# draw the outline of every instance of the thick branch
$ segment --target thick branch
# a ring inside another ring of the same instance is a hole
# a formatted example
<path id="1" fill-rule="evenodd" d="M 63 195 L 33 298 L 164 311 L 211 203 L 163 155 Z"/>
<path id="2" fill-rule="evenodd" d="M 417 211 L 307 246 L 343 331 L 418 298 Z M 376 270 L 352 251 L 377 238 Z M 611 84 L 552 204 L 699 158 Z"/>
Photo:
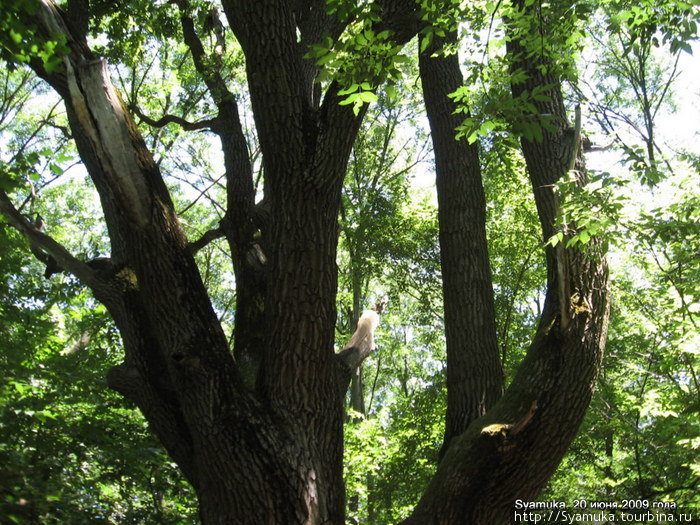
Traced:
<path id="1" fill-rule="evenodd" d="M 398 44 L 402 45 L 406 43 L 414 37 L 425 23 L 419 19 L 420 7 L 419 3 L 412 0 L 378 0 L 377 3 L 380 7 L 381 11 L 381 30 L 388 29 L 393 33 L 394 41 Z"/>
<path id="2" fill-rule="evenodd" d="M 460 435 L 454 438 L 439 466 L 435 476 L 410 518 L 403 524 L 442 523 L 504 524 L 512 522 L 512 506 L 515 499 L 534 500 L 553 473 L 573 440 L 590 401 L 602 358 L 609 313 L 606 264 L 597 239 L 591 239 L 586 252 L 568 249 L 562 278 L 557 271 L 557 256 L 551 247 L 547 248 L 548 283 L 544 307 L 534 339 L 512 382 L 502 398 L 483 416 L 475 421 Z M 571 129 L 567 126 L 560 79 L 555 74 L 551 58 L 524 52 L 514 28 L 510 27 L 508 50 L 514 69 L 527 71 L 526 81 L 512 86 L 514 97 L 526 90 L 547 89 L 548 100 L 537 103 L 537 113 L 554 115 L 556 128 L 545 130 L 541 142 L 521 140 L 543 231 L 547 239 L 555 227 L 556 205 L 552 187 L 568 170 L 572 145 Z M 537 18 L 539 6 L 525 6 L 521 2 L 521 8 L 529 10 L 524 16 Z M 567 293 L 560 299 L 559 278 L 565 279 Z M 579 156 L 576 163 L 577 173 L 584 174 L 585 168 Z M 565 327 L 560 303 L 563 299 L 568 313 Z"/>
<path id="3" fill-rule="evenodd" d="M 221 61 L 218 55 L 208 56 L 196 31 L 193 20 L 189 15 L 189 5 L 187 0 L 174 0 L 180 8 L 181 14 L 180 18 L 185 41 L 191 51 L 195 67 L 204 80 L 220 112 L 211 130 L 220 136 L 227 179 L 227 211 L 221 223 L 220 230 L 226 238 L 229 246 L 236 278 L 236 324 L 234 350 L 239 367 L 248 385 L 254 388 L 266 330 L 266 321 L 264 313 L 265 274 L 258 263 L 264 259 L 265 233 L 263 227 L 254 223 L 253 212 L 255 193 L 252 164 L 235 97 L 228 88 L 221 72 Z M 189 248 L 200 249 L 198 240 Z M 209 241 L 204 238 L 199 241 Z"/>
<path id="4" fill-rule="evenodd" d="M 213 99 L 218 107 L 224 100 L 233 100 L 234 96 L 229 90 L 221 73 L 222 64 L 219 55 L 211 56 L 207 55 L 203 45 L 195 30 L 194 22 L 190 14 L 192 10 L 187 0 L 171 0 L 180 8 L 180 19 L 185 43 L 190 49 L 196 69 L 201 76 L 208 88 Z"/>
<path id="5" fill-rule="evenodd" d="M 435 153 L 441 264 L 442 268 L 447 360 L 447 408 L 445 437 L 442 454 L 452 438 L 466 430 L 470 423 L 485 413 L 503 394 L 503 373 L 498 353 L 492 278 L 486 236 L 486 201 L 483 187 L 478 145 L 455 140 L 456 129 L 464 116 L 457 113 L 455 103 L 448 96 L 462 86 L 463 81 L 457 54 L 441 55 L 443 46 L 456 43 L 457 35 L 453 33 L 444 38 L 435 37 L 432 45 L 418 57 L 426 109 Z"/>
<path id="6" fill-rule="evenodd" d="M 251 162 L 235 96 L 229 89 L 221 72 L 221 61 L 218 55 L 208 56 L 194 26 L 194 22 L 189 14 L 190 9 L 188 0 L 173 0 L 180 9 L 180 19 L 185 41 L 191 52 L 196 69 L 203 79 L 219 111 L 218 117 L 211 122 L 211 129 L 220 136 L 226 169 L 228 210 L 224 223 L 224 231 L 230 244 L 235 267 L 240 268 L 244 252 L 250 236 L 254 233 L 250 225 L 250 210 L 254 202 L 254 187 Z"/>
<path id="7" fill-rule="evenodd" d="M 368 106 L 364 105 L 358 115 L 353 114 L 352 105 L 339 105 L 345 96 L 338 95 L 343 87 L 336 82 L 332 82 L 325 93 L 318 115 L 317 125 L 318 135 L 316 157 L 319 163 L 330 156 L 332 151 L 344 151 L 349 155 L 358 130 Z M 402 46 L 412 39 L 418 32 L 421 26 L 418 14 L 418 4 L 410 0 L 378 0 L 381 19 L 372 26 L 376 34 L 386 30 L 391 32 L 391 39 L 396 46 Z M 345 165 L 344 164 L 337 176 L 343 177 Z M 320 180 L 319 183 L 326 184 L 328 180 Z M 333 130 L 332 134 L 327 130 Z"/>
<path id="8" fill-rule="evenodd" d="M 112 258 L 120 269 L 115 279 L 120 286 L 115 300 L 96 295 L 109 309 L 122 335 L 129 365 L 137 367 L 140 376 L 179 417 L 189 434 L 203 439 L 214 434 L 212 427 L 221 423 L 217 418 L 207 417 L 205 426 L 200 424 L 201 409 L 205 406 L 208 414 L 219 413 L 217 407 L 235 405 L 241 391 L 239 378 L 223 332 L 175 212 L 167 187 L 131 116 L 111 82 L 106 62 L 87 59 L 89 50 L 74 49 L 62 57 L 61 78 L 49 77 L 50 81 L 65 99 L 69 119 L 80 155 L 99 192 L 112 245 Z M 52 0 L 43 0 L 39 15 L 45 32 L 69 34 L 61 11 Z M 88 278 L 92 275 L 44 239 L 61 265 L 74 265 L 79 278 Z M 141 406 L 144 411 L 153 410 L 156 415 L 158 408 Z M 37 73 L 46 74 L 37 64 Z M 204 447 L 204 455 L 212 450 Z"/>

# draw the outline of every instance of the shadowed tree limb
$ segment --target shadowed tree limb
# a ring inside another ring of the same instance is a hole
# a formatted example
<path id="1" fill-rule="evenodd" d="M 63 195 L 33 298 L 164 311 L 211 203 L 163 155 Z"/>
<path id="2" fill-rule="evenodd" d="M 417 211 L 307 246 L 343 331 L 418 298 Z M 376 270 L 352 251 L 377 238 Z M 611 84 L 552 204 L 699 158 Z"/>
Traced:
<path id="1" fill-rule="evenodd" d="M 85 263 L 76 258 L 62 245 L 38 228 L 16 209 L 9 197 L 4 191 L 0 191 L 0 210 L 6 217 L 10 225 L 24 235 L 32 245 L 37 247 L 51 257 L 58 266 L 57 270 L 65 269 L 73 274 L 87 285 L 93 287 L 96 283 L 96 277 L 92 269 Z M 52 263 L 47 259 L 36 256 L 47 266 Z"/>
<path id="2" fill-rule="evenodd" d="M 157 119 L 152 118 L 145 114 L 134 104 L 132 104 L 129 109 L 144 122 L 150 126 L 158 128 L 162 128 L 168 124 L 173 123 L 178 125 L 187 131 L 193 131 L 207 129 L 212 129 L 216 124 L 216 119 L 207 119 L 195 122 L 191 122 L 177 115 L 167 114 Z"/>
<path id="3" fill-rule="evenodd" d="M 198 240 L 189 243 L 188 248 L 192 253 L 195 253 L 206 246 L 210 243 L 216 240 L 225 236 L 223 230 L 219 227 L 206 231 Z"/>

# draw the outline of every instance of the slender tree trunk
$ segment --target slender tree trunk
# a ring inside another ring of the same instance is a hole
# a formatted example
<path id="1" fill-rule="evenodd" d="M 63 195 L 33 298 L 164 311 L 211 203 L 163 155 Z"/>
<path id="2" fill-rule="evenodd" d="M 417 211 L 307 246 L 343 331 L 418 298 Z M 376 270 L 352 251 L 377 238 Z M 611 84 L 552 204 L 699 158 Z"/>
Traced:
<path id="1" fill-rule="evenodd" d="M 442 455 L 452 439 L 466 430 L 471 422 L 483 415 L 503 394 L 503 374 L 498 352 L 492 279 L 486 239 L 486 207 L 477 145 L 455 140 L 456 130 L 462 119 L 460 115 L 455 113 L 456 106 L 448 96 L 463 84 L 457 54 L 443 55 L 443 45 L 456 42 L 456 34 L 452 33 L 446 38 L 435 37 L 432 45 L 419 57 L 420 73 L 435 155 L 441 262 L 445 318 L 445 333 L 447 348 L 447 403 L 446 426 Z"/>
<path id="2" fill-rule="evenodd" d="M 366 415 L 366 411 L 364 398 L 363 367 L 361 364 L 353 374 L 350 386 L 350 408 L 363 416 Z M 353 333 L 357 327 L 357 323 L 362 312 L 362 281 L 357 269 L 351 270 L 352 276 L 352 285 L 353 307 L 352 311 L 353 327 Z"/>

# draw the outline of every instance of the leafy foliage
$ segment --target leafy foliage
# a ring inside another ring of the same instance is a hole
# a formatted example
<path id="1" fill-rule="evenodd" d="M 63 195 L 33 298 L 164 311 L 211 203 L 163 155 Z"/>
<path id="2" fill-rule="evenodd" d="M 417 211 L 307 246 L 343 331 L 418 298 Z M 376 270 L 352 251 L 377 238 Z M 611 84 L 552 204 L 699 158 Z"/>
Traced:
<path id="1" fill-rule="evenodd" d="M 579 438 L 551 490 L 558 494 L 590 494 L 603 499 L 644 498 L 674 501 L 681 505 L 697 505 L 698 466 L 697 461 L 699 393 L 697 313 L 700 307 L 697 287 L 698 259 L 693 247 L 698 245 L 697 188 L 689 189 L 687 178 L 668 184 L 685 189 L 667 206 L 646 211 L 621 234 L 616 233 L 620 250 L 615 267 L 614 280 L 616 302 L 608 345 L 608 353 L 591 410 Z"/>
<path id="2" fill-rule="evenodd" d="M 11 0 L 3 2 L 0 13 L 0 57 L 13 70 L 18 64 L 27 63 L 32 59 L 40 60 L 47 71 L 55 71 L 61 61 L 61 55 L 67 51 L 67 44 L 64 34 L 51 35 L 49 39 L 43 38 L 37 34 L 37 28 L 31 21 L 31 17 L 36 15 L 38 10 L 38 3 L 32 0 Z"/>
<path id="3" fill-rule="evenodd" d="M 0 514 L 2 523 L 193 523 L 190 490 L 148 430 L 143 418 L 105 385 L 105 375 L 109 367 L 119 362 L 118 335 L 105 313 L 85 292 L 68 283 L 43 281 L 38 265 L 27 260 L 18 235 L 4 225 L 0 229 L 0 279 L 6 292 L 0 299 L 0 313 L 3 337 L 0 341 L 0 371 L 3 381 L 0 391 Z"/>

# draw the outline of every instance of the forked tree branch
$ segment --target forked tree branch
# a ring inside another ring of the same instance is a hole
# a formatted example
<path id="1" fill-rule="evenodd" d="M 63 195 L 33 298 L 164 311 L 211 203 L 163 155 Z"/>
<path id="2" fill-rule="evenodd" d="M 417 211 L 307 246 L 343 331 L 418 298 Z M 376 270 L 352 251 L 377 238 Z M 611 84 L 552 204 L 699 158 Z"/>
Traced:
<path id="1" fill-rule="evenodd" d="M 154 119 L 145 114 L 134 104 L 129 109 L 144 122 L 153 127 L 158 128 L 162 128 L 168 124 L 173 123 L 178 125 L 187 131 L 193 131 L 213 128 L 216 124 L 217 119 L 207 119 L 195 122 L 191 122 L 177 115 L 167 114 L 158 119 Z"/>

